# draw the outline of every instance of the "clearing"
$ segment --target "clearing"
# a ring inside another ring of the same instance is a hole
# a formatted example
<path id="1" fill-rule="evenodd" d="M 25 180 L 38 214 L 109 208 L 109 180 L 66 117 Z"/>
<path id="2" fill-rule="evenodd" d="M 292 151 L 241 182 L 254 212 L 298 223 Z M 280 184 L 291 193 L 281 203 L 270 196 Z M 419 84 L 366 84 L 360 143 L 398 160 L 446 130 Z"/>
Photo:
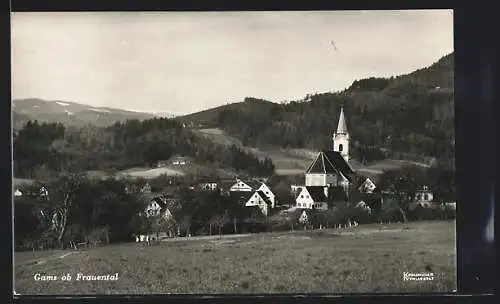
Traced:
<path id="1" fill-rule="evenodd" d="M 101 294 L 234 293 L 352 293 L 375 292 L 447 292 L 455 289 L 455 221 L 437 221 L 400 224 L 378 225 L 363 225 L 350 229 L 337 229 L 267 233 L 237 236 L 183 238 L 167 241 L 148 247 L 138 243 L 128 243 L 77 251 L 61 259 L 62 252 L 52 253 L 55 258 L 46 260 L 44 264 L 37 264 L 32 252 L 16 252 L 15 277 L 14 283 L 17 294 Z M 35 281 L 33 276 L 37 274 L 59 276 L 70 273 L 74 279 L 77 274 L 96 275 L 119 274 L 118 281 Z M 402 272 L 421 273 L 434 273 L 434 281 L 402 281 Z"/>

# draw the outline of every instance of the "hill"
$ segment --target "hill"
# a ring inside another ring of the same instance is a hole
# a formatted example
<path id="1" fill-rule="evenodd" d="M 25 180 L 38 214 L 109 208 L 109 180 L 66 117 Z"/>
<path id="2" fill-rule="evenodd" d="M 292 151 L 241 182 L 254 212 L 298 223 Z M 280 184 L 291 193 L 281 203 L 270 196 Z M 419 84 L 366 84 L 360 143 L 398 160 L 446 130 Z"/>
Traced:
<path id="1" fill-rule="evenodd" d="M 106 107 L 95 107 L 67 101 L 53 101 L 38 99 L 20 99 L 12 101 L 13 123 L 16 129 L 23 125 L 29 120 L 38 120 L 39 122 L 56 123 L 62 123 L 69 126 L 83 126 L 87 124 L 100 127 L 105 127 L 113 125 L 116 121 L 123 121 L 129 119 L 137 119 L 142 120 L 155 117 L 154 114 L 129 111 L 125 110 Z"/>
<path id="2" fill-rule="evenodd" d="M 241 102 L 226 105 L 177 118 L 184 123 L 188 122 L 195 126 L 222 130 L 246 146 L 266 149 L 270 146 L 276 148 L 299 148 L 317 151 L 330 148 L 331 134 L 335 130 L 341 105 L 343 104 L 351 137 L 351 155 L 364 164 L 389 158 L 421 162 L 428 164 L 437 161 L 453 168 L 454 150 L 454 137 L 453 54 L 449 54 L 429 66 L 401 76 L 386 78 L 369 78 L 354 81 L 352 85 L 341 92 L 307 95 L 304 99 L 280 104 L 250 97 Z"/>

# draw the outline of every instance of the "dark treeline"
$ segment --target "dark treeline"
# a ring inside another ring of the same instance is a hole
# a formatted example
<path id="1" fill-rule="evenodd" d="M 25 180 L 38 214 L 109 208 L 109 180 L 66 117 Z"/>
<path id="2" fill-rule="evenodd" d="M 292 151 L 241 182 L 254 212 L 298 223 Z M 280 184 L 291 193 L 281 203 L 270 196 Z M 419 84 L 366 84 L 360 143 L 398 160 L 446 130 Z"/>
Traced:
<path id="1" fill-rule="evenodd" d="M 361 161 L 374 161 L 388 157 L 420 161 L 429 161 L 433 159 L 449 167 L 453 167 L 454 149 L 454 109 L 453 86 L 453 55 L 448 55 L 433 65 L 410 74 L 393 78 L 371 78 L 355 81 L 351 87 L 341 92 L 308 95 L 302 100 L 276 104 L 253 98 L 247 98 L 241 107 L 227 107 L 220 110 L 216 123 L 230 134 L 242 140 L 244 144 L 254 146 L 277 145 L 284 147 L 299 147 L 317 150 L 330 148 L 331 134 L 335 130 L 341 104 L 344 106 L 348 127 L 352 140 L 352 156 Z M 256 103 L 255 111 L 248 111 L 248 104 Z"/>
<path id="2" fill-rule="evenodd" d="M 191 131 L 173 120 L 160 118 L 142 121 L 130 120 L 122 123 L 118 122 L 113 126 L 106 128 L 99 128 L 91 126 L 80 128 L 73 127 L 65 128 L 62 124 L 29 122 L 14 135 L 14 171 L 16 177 L 42 178 L 66 171 L 77 172 L 87 170 L 118 170 L 125 169 L 135 166 L 154 166 L 156 162 L 166 160 L 175 155 L 184 156 L 189 156 L 202 163 L 212 164 L 224 168 L 233 168 L 253 175 L 264 176 L 272 174 L 274 166 L 270 159 L 261 160 L 235 146 L 228 148 L 224 146 L 215 144 L 209 140 L 195 136 Z"/>

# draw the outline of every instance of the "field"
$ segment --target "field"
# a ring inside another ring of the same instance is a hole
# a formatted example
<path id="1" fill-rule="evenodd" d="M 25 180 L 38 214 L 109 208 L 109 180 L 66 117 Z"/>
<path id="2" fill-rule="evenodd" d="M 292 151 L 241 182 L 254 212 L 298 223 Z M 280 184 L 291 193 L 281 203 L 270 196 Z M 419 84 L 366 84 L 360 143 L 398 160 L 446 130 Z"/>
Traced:
<path id="1" fill-rule="evenodd" d="M 355 228 L 256 234 L 252 235 L 199 237 L 170 239 L 148 247 L 138 243 L 120 244 L 68 253 L 55 252 L 51 255 L 36 256 L 33 252 L 15 253 L 15 291 L 21 294 L 143 294 L 161 293 L 335 293 L 386 292 L 443 292 L 455 289 L 455 221 L 378 225 L 362 225 Z M 418 273 L 431 271 L 435 276 L 434 281 L 402 281 L 402 272 Z M 86 275 L 104 275 L 118 273 L 118 281 L 76 281 L 77 272 Z M 58 276 L 71 273 L 73 281 L 35 281 L 33 275 L 37 274 Z"/>

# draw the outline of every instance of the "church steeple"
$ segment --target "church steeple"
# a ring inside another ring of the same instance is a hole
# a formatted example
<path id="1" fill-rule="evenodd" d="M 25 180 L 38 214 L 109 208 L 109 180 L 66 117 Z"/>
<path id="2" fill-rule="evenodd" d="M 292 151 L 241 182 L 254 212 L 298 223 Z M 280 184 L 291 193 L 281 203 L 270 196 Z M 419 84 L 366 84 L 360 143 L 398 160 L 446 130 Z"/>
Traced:
<path id="1" fill-rule="evenodd" d="M 341 154 L 348 163 L 349 159 L 349 134 L 347 130 L 345 117 L 344 114 L 343 105 L 340 112 L 339 119 L 336 132 L 333 133 L 333 151 L 340 152 Z"/>
<path id="2" fill-rule="evenodd" d="M 347 129 L 344 114 L 343 106 L 342 105 L 341 110 L 338 123 L 336 134 L 347 134 Z"/>

